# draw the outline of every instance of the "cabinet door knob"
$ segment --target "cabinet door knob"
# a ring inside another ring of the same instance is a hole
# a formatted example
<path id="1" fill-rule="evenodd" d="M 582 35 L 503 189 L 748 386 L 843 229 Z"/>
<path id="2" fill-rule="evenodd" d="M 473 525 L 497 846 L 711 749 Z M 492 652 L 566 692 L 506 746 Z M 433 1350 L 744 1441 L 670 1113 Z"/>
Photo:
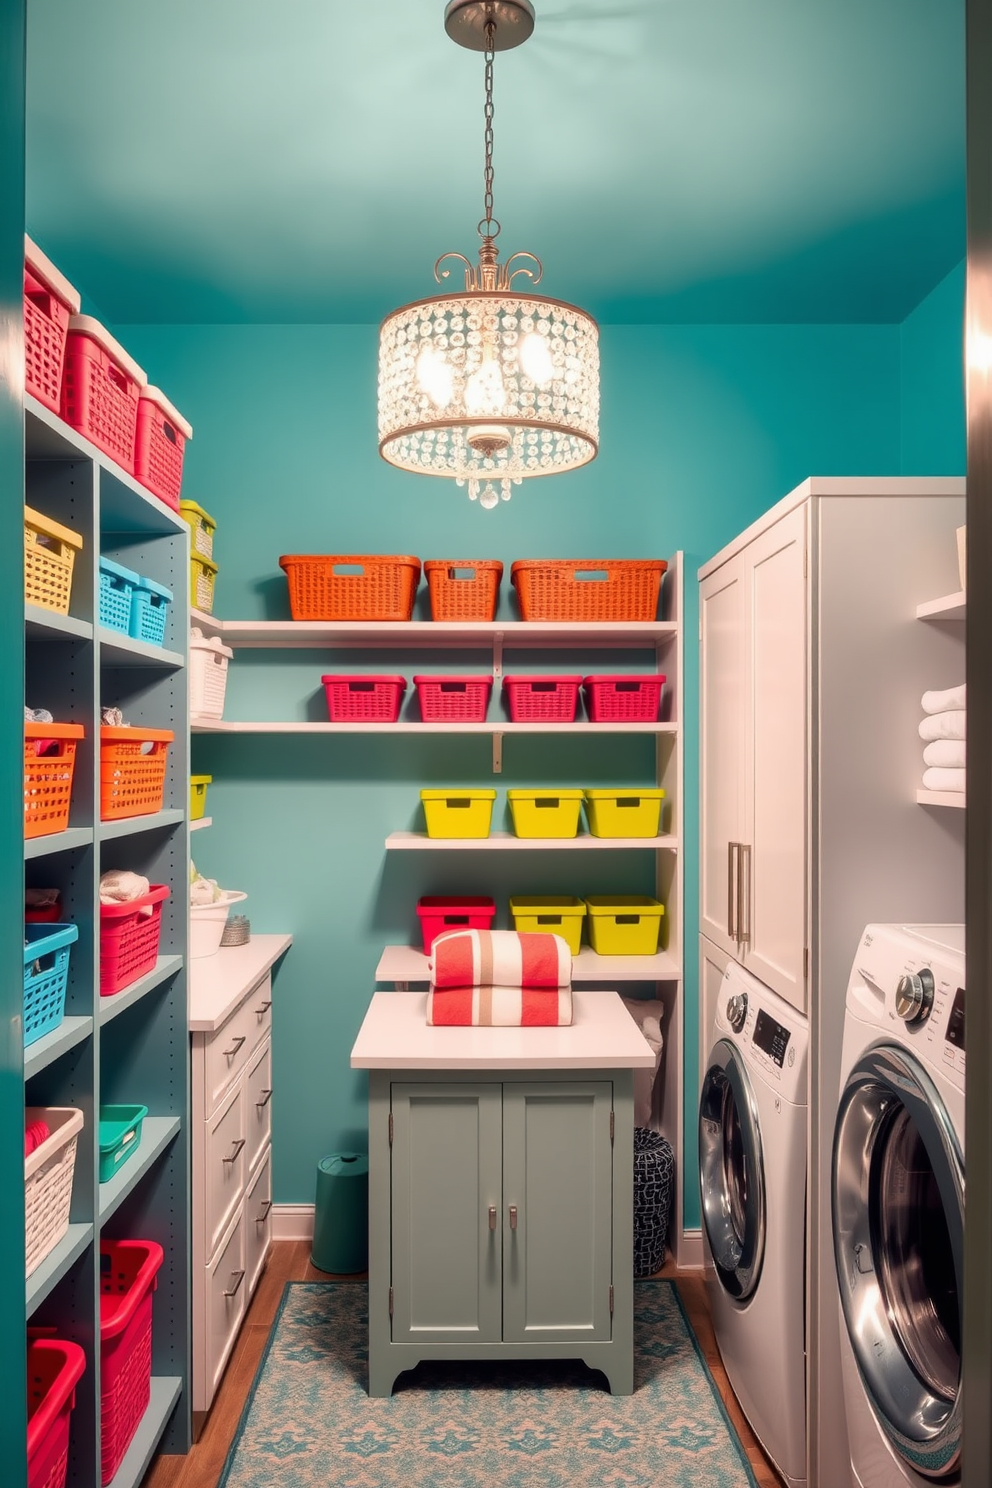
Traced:
<path id="1" fill-rule="evenodd" d="M 490 1231 L 495 1231 L 497 1227 L 497 1207 L 494 1205 L 490 1205 L 488 1209 L 488 1221 Z"/>
<path id="2" fill-rule="evenodd" d="M 517 1206 L 511 1205 L 509 1208 L 509 1220 L 510 1228 L 513 1232 L 517 1229 L 518 1217 L 518 1211 Z"/>
<path id="3" fill-rule="evenodd" d="M 269 1199 L 263 1201 L 261 1213 L 256 1218 L 256 1224 L 264 1223 L 268 1217 L 273 1201 Z"/>
<path id="4" fill-rule="evenodd" d="M 231 1154 L 222 1159 L 223 1163 L 228 1164 L 234 1163 L 237 1159 L 246 1143 L 246 1139 L 237 1139 L 234 1144 Z"/>
<path id="5" fill-rule="evenodd" d="M 272 1000 L 268 999 L 263 1001 L 256 1010 L 257 1016 L 262 1016 L 272 1005 Z"/>
<path id="6" fill-rule="evenodd" d="M 265 1107 L 269 1102 L 273 1093 L 271 1089 L 261 1091 L 263 1098 L 256 1103 L 256 1108 L 261 1109 Z"/>
<path id="7" fill-rule="evenodd" d="M 240 1288 L 246 1274 L 244 1269 L 236 1272 L 232 1273 L 233 1287 L 224 1291 L 223 1295 L 228 1298 L 235 1296 Z"/>
<path id="8" fill-rule="evenodd" d="M 231 1049 L 223 1051 L 223 1056 L 229 1059 L 234 1057 L 246 1041 L 246 1036 L 235 1036 L 233 1045 Z"/>

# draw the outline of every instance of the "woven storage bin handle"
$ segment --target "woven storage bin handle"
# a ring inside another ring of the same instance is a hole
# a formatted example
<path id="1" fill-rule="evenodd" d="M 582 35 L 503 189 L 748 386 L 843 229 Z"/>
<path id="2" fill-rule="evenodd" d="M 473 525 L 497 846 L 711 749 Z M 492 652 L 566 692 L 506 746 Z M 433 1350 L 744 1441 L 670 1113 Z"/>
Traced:
<path id="1" fill-rule="evenodd" d="M 360 564 L 345 564 L 339 563 L 332 566 L 332 570 L 335 577 L 358 577 L 364 575 L 365 571 L 364 565 Z"/>
<path id="2" fill-rule="evenodd" d="M 450 567 L 447 571 L 447 577 L 453 581 L 473 581 L 476 576 L 476 569 L 473 567 Z"/>
<path id="3" fill-rule="evenodd" d="M 610 578 L 609 572 L 604 569 L 599 570 L 575 570 L 573 576 L 576 581 L 609 582 Z"/>

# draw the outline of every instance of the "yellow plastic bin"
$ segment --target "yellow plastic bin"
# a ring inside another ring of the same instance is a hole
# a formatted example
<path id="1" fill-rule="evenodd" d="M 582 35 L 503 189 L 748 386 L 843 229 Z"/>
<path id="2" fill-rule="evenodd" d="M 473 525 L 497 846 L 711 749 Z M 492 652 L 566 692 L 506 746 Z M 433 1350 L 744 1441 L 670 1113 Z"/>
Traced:
<path id="1" fill-rule="evenodd" d="M 192 500 L 180 500 L 180 515 L 190 528 L 191 538 L 191 553 L 212 560 L 213 556 L 213 546 L 216 522 L 198 503 Z"/>
<path id="2" fill-rule="evenodd" d="M 508 789 L 507 796 L 510 806 L 515 835 L 521 838 L 574 838 L 578 832 L 583 791 L 579 789 L 551 790 Z"/>
<path id="3" fill-rule="evenodd" d="M 424 807 L 428 837 L 436 838 L 486 838 L 490 833 L 492 810 L 497 791 L 491 789 L 424 789 L 419 793 Z"/>
<path id="4" fill-rule="evenodd" d="M 215 580 L 218 570 L 217 564 L 197 553 L 190 553 L 190 605 L 205 614 L 213 614 Z"/>
<path id="5" fill-rule="evenodd" d="M 200 820 L 205 816 L 207 787 L 212 781 L 212 775 L 195 775 L 190 777 L 190 821 Z"/>
<path id="6" fill-rule="evenodd" d="M 644 789 L 587 789 L 584 793 L 589 830 L 592 836 L 603 838 L 624 837 L 656 837 L 659 833 L 661 806 L 666 791 L 659 788 Z"/>
<path id="7" fill-rule="evenodd" d="M 658 950 L 663 904 L 649 897 L 632 895 L 586 896 L 588 935 L 593 951 L 605 955 L 654 955 Z"/>
<path id="8" fill-rule="evenodd" d="M 529 933 L 552 933 L 561 936 L 566 942 L 572 955 L 578 955 L 581 947 L 583 921 L 587 913 L 585 902 L 581 899 L 569 896 L 545 895 L 537 896 L 510 897 L 509 906 L 515 931 Z"/>

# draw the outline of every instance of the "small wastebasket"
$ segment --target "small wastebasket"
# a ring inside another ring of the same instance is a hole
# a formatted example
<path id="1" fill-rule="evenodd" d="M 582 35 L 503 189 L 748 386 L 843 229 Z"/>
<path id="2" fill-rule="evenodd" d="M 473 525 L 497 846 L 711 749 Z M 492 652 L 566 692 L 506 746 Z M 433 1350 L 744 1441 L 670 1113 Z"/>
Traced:
<path id="1" fill-rule="evenodd" d="M 651 1276 L 660 1269 L 664 1261 L 666 1239 L 670 1221 L 675 1171 L 674 1153 L 668 1140 L 659 1133 L 645 1128 L 634 1127 L 634 1259 L 633 1272 L 635 1279 Z"/>
<path id="2" fill-rule="evenodd" d="M 339 1152 L 324 1157 L 317 1164 L 314 1235 L 311 1256 L 312 1265 L 321 1270 L 346 1275 L 367 1270 L 368 1259 L 368 1157 L 365 1153 Z"/>

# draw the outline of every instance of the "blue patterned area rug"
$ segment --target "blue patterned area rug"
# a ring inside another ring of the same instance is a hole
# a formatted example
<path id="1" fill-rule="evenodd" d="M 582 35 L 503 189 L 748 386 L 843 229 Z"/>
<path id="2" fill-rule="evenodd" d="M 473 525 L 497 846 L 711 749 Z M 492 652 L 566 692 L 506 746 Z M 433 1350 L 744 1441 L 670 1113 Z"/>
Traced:
<path id="1" fill-rule="evenodd" d="M 401 1376 L 391 1399 L 370 1399 L 366 1393 L 367 1289 L 362 1283 L 289 1283 L 217 1488 L 513 1488 L 756 1488 L 756 1482 L 670 1281 L 635 1283 L 635 1394 L 625 1398 L 605 1393 L 602 1376 L 568 1360 L 534 1364 L 429 1362 Z"/>

